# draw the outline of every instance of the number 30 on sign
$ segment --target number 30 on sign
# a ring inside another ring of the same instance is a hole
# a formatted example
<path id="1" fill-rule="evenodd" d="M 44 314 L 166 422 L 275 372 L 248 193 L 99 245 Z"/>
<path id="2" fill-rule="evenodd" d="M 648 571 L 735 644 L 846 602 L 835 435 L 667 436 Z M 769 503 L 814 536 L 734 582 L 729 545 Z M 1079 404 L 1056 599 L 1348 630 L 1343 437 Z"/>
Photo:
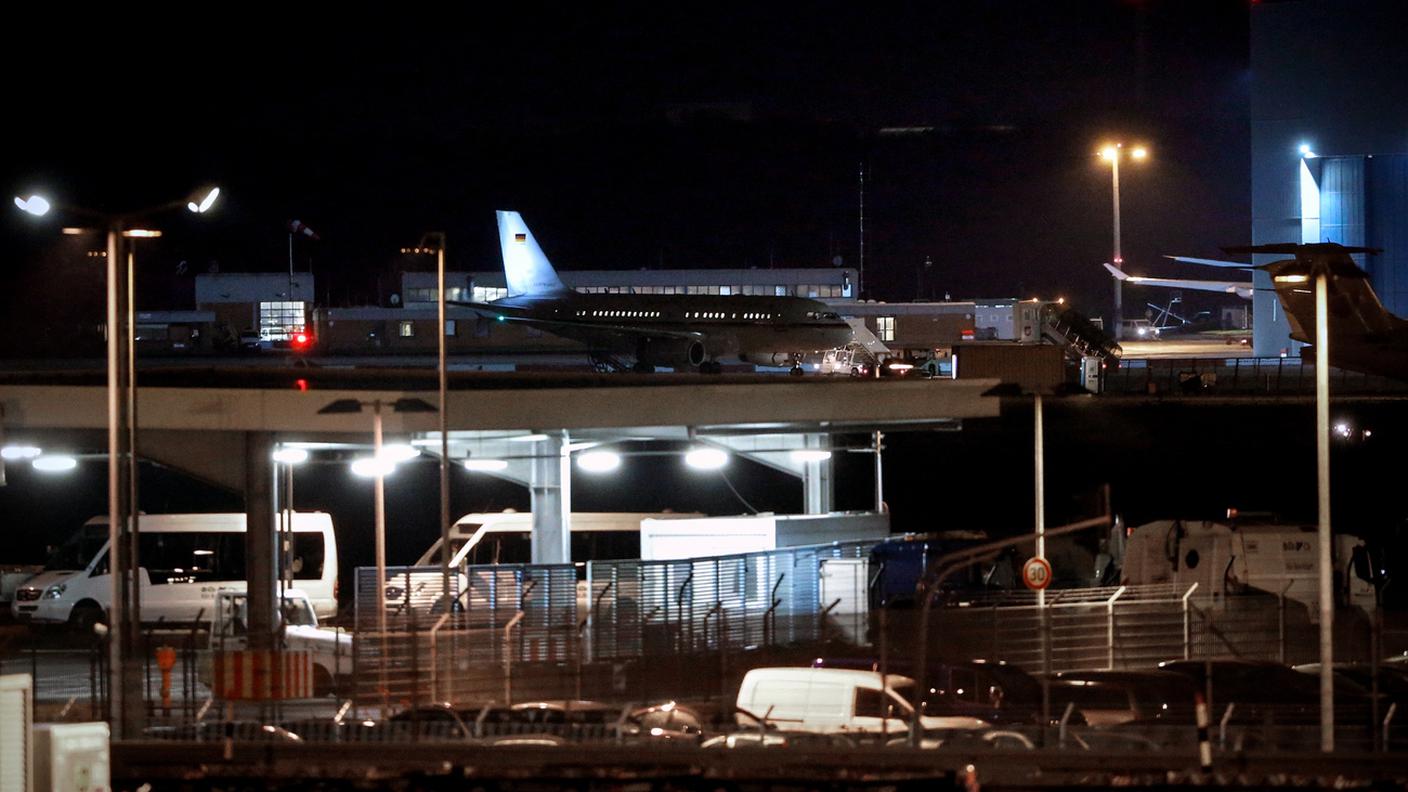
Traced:
<path id="1" fill-rule="evenodd" d="M 1031 590 L 1043 590 L 1050 584 L 1052 573 L 1051 567 L 1048 561 L 1041 557 L 1033 557 L 1023 564 L 1022 575 L 1024 584 Z"/>

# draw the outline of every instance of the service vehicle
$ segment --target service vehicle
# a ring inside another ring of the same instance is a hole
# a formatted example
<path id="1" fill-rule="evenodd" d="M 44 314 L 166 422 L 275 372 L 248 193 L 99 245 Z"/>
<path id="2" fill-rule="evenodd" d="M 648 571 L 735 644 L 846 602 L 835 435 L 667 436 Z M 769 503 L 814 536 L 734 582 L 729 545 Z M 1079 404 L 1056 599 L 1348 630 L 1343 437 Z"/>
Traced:
<path id="1" fill-rule="evenodd" d="M 353 639 L 351 633 L 341 629 L 321 626 L 311 602 L 304 590 L 286 588 L 281 596 L 279 633 L 283 650 L 310 652 L 313 668 L 313 687 L 315 696 L 323 696 L 336 692 L 340 683 L 350 678 L 353 671 Z M 216 593 L 211 629 L 208 635 L 208 647 L 212 653 L 218 651 L 238 651 L 247 648 L 248 592 L 227 590 Z M 210 663 L 206 662 L 201 665 L 202 680 L 210 684 Z"/>
<path id="2" fill-rule="evenodd" d="M 742 679 L 736 701 L 736 707 L 781 729 L 827 733 L 896 735 L 908 732 L 913 715 L 915 681 L 908 677 L 858 669 L 773 667 L 751 669 Z M 920 724 L 926 732 L 953 730 L 985 729 L 990 724 L 980 719 L 967 716 L 941 716 L 921 715 Z M 750 717 L 739 717 L 740 726 L 748 726 L 755 721 Z"/>
<path id="3" fill-rule="evenodd" d="M 245 515 L 241 513 L 140 515 L 138 549 L 141 619 L 145 623 L 182 624 L 211 621 L 218 591 L 244 591 L 246 586 Z M 36 624 L 69 624 L 84 630 L 106 620 L 112 592 L 108 544 L 107 540 L 75 571 L 49 581 L 28 617 Z M 295 513 L 292 522 L 292 555 L 289 565 L 295 585 L 306 593 L 316 613 L 323 618 L 335 616 L 337 588 L 337 546 L 331 518 L 325 512 Z M 94 517 L 84 527 L 99 527 L 106 537 L 107 517 Z"/>

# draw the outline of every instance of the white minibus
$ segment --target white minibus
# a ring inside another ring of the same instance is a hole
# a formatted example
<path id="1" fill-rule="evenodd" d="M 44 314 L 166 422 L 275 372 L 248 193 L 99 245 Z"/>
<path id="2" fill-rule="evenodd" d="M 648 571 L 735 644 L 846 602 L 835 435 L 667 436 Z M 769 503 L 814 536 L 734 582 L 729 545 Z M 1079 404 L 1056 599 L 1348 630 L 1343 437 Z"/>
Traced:
<path id="1" fill-rule="evenodd" d="M 217 591 L 245 589 L 247 576 L 245 546 L 246 518 L 242 512 L 213 514 L 166 514 L 140 515 L 138 524 L 141 621 L 145 622 L 186 623 L 211 620 Z M 112 595 L 108 542 L 104 543 L 78 571 L 47 584 L 29 617 L 36 624 L 69 623 L 84 629 L 106 618 Z M 290 563 L 295 586 L 307 593 L 319 618 L 335 616 L 338 572 L 336 540 L 330 516 L 324 512 L 295 513 L 292 528 L 292 557 Z M 88 533 L 107 526 L 107 517 L 94 517 L 83 526 Z"/>

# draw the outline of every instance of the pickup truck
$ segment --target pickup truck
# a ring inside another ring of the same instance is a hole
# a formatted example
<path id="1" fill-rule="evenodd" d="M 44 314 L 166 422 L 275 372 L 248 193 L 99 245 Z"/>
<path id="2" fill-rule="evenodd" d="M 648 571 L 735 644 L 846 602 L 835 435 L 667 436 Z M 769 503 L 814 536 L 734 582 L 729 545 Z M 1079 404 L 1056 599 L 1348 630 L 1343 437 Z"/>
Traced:
<path id="1" fill-rule="evenodd" d="M 353 670 L 352 635 L 344 630 L 320 626 L 307 594 L 297 589 L 289 589 L 284 592 L 280 612 L 283 618 L 282 631 L 282 649 L 311 652 L 315 695 L 323 696 L 335 692 L 339 682 L 350 678 Z M 240 650 L 247 647 L 247 617 L 248 597 L 244 591 L 221 591 L 216 594 L 214 619 L 209 636 L 209 658 L 214 652 Z M 208 684 L 211 678 L 210 661 L 201 664 L 201 679 Z"/>

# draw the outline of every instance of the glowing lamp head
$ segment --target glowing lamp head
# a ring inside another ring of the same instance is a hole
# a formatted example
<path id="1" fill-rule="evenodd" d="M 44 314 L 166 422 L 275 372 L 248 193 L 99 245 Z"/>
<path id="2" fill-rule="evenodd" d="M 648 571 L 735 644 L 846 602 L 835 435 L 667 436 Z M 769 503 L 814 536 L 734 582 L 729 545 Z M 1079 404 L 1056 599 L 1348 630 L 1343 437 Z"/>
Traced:
<path id="1" fill-rule="evenodd" d="M 386 458 L 367 457 L 354 460 L 351 464 L 351 472 L 355 475 L 366 478 L 385 477 L 393 473 L 395 469 L 395 463 Z"/>
<path id="2" fill-rule="evenodd" d="M 613 471 L 620 467 L 621 461 L 620 455 L 610 451 L 588 451 L 578 456 L 577 465 L 583 471 L 594 473 L 604 473 Z"/>
<path id="3" fill-rule="evenodd" d="M 1102 158 L 1113 162 L 1117 157 L 1119 152 L 1118 146 L 1114 145 L 1107 145 L 1100 150 L 1099 154 Z"/>
<path id="4" fill-rule="evenodd" d="M 43 455 L 34 458 L 31 464 L 35 470 L 47 473 L 57 473 L 71 471 L 77 467 L 77 460 L 71 456 Z"/>
<path id="5" fill-rule="evenodd" d="M 28 199 L 24 199 L 17 197 L 14 198 L 14 203 L 19 209 L 35 216 L 42 216 L 48 213 L 51 208 L 50 202 L 42 196 L 36 195 L 31 195 Z"/>
<path id="6" fill-rule="evenodd" d="M 1133 160 L 1142 160 L 1148 157 L 1148 150 L 1143 147 L 1136 147 L 1129 152 Z"/>
<path id="7" fill-rule="evenodd" d="M 0 458 L 9 461 L 31 460 L 40 456 L 42 451 L 39 447 L 26 445 L 11 445 L 0 448 Z"/>
<path id="8" fill-rule="evenodd" d="M 275 450 L 272 455 L 273 460 L 278 463 L 290 465 L 296 464 L 300 464 L 307 461 L 309 454 L 308 449 L 293 447 L 286 447 Z"/>
<path id="9" fill-rule="evenodd" d="M 693 449 L 685 455 L 685 462 L 689 467 L 699 470 L 715 470 L 723 468 L 728 463 L 729 457 L 727 453 L 719 449 L 706 447 Z"/>
<path id="10" fill-rule="evenodd" d="M 463 461 L 463 466 L 467 471 L 474 472 L 498 472 L 507 469 L 509 464 L 507 460 L 502 459 L 482 458 L 468 458 Z"/>
<path id="11" fill-rule="evenodd" d="M 220 194 L 220 188 L 214 187 L 198 201 L 194 200 L 187 203 L 187 209 L 193 213 L 202 214 L 211 209 Z"/>
<path id="12" fill-rule="evenodd" d="M 1311 146 L 1307 143 L 1303 143 L 1298 146 L 1298 152 L 1303 156 L 1310 156 L 1312 152 Z"/>
<path id="13" fill-rule="evenodd" d="M 832 455 L 831 451 L 823 449 L 798 449 L 790 452 L 790 457 L 795 461 L 801 463 L 816 463 L 823 462 L 830 459 Z"/>

